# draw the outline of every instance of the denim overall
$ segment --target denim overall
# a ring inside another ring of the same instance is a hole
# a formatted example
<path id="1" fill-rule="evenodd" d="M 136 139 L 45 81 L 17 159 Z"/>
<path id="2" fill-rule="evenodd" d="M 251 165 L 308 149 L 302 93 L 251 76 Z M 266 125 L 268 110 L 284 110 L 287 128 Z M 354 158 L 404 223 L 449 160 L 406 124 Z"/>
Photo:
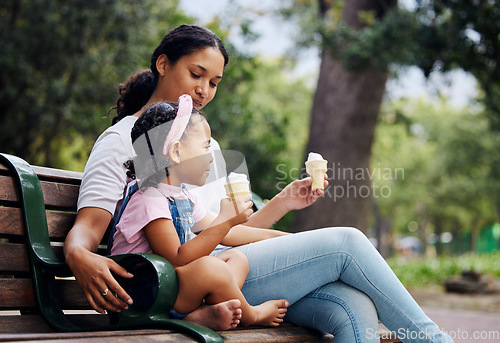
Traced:
<path id="1" fill-rule="evenodd" d="M 173 199 L 168 196 L 169 203 L 169 207 L 173 222 L 178 235 L 180 240 L 181 245 L 186 242 L 187 234 L 193 225 L 194 224 L 194 220 L 192 215 L 193 211 L 194 203 L 189 199 Z"/>
<path id="2" fill-rule="evenodd" d="M 167 197 L 169 203 L 169 207 L 172 219 L 176 230 L 180 240 L 181 246 L 186 242 L 187 234 L 190 230 L 194 223 L 194 220 L 192 215 L 194 206 L 194 204 L 191 199 L 174 199 Z M 180 314 L 172 309 L 170 312 L 170 317 L 173 319 L 180 319 L 184 318 L 188 314 Z M 182 184 L 183 190 L 185 190 L 185 186 Z"/>
<path id="3" fill-rule="evenodd" d="M 129 271 L 135 276 L 131 279 L 121 279 L 122 288 L 133 298 L 134 302 L 132 306 L 138 310 L 146 310 L 151 307 L 157 295 L 157 285 L 155 281 L 156 276 L 152 276 L 139 265 Z M 191 199 L 174 199 L 164 195 L 168 200 L 169 208 L 174 226 L 179 237 L 181 245 L 185 243 L 189 232 L 194 223 L 193 214 L 194 204 Z M 113 238 L 117 225 L 126 206 L 130 198 L 139 189 L 135 183 L 130 189 L 123 203 L 112 229 L 108 243 L 108 251 L 110 251 L 113 242 Z M 180 314 L 172 309 L 169 316 L 173 319 L 183 319 L 187 314 Z M 182 184 L 183 192 L 186 188 Z"/>

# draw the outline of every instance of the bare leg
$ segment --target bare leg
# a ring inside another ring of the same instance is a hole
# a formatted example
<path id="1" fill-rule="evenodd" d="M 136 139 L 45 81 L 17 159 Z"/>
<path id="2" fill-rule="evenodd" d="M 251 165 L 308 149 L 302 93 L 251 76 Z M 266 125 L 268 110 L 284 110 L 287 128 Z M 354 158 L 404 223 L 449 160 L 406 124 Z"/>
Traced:
<path id="1" fill-rule="evenodd" d="M 222 260 L 213 257 L 207 256 L 181 267 L 176 268 L 179 282 L 179 294 L 173 309 L 180 313 L 186 313 L 195 310 L 205 298 L 206 304 L 215 304 L 222 303 L 231 299 L 238 299 L 241 303 L 242 316 L 240 321 L 244 325 L 250 325 L 254 324 L 272 326 L 278 326 L 283 320 L 288 304 L 287 300 L 272 300 L 257 306 L 253 306 L 249 305 L 238 287 L 228 266 Z"/>
<path id="2" fill-rule="evenodd" d="M 240 289 L 242 288 L 247 276 L 249 271 L 249 267 L 247 257 L 239 250 L 234 249 L 230 249 L 223 252 L 216 256 L 218 258 L 224 261 L 230 269 L 235 281 Z"/>

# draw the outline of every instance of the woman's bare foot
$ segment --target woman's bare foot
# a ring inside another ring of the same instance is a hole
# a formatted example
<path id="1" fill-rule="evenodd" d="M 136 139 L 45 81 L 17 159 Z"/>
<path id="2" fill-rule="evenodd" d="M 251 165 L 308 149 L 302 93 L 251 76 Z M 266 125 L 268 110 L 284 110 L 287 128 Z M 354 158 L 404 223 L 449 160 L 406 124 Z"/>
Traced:
<path id="1" fill-rule="evenodd" d="M 185 320 L 200 324 L 216 331 L 226 330 L 234 328 L 239 324 L 242 314 L 242 310 L 240 309 L 241 303 L 238 299 L 231 300 L 213 305 L 203 305 L 186 316 Z"/>
<path id="2" fill-rule="evenodd" d="M 287 311 L 287 308 L 289 304 L 287 300 L 281 299 L 283 300 L 272 300 L 253 307 L 254 313 L 244 316 L 241 321 L 243 325 L 254 325 L 275 326 L 279 326 L 283 321 L 283 319 Z"/>

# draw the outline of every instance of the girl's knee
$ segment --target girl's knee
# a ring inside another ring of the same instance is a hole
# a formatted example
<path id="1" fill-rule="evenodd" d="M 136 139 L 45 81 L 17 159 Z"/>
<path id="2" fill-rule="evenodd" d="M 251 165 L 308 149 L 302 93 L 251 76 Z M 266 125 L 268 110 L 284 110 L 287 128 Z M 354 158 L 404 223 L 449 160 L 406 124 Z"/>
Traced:
<path id="1" fill-rule="evenodd" d="M 220 259 L 227 262 L 229 260 L 240 261 L 244 261 L 248 263 L 247 257 L 244 253 L 237 249 L 230 249 L 225 251 L 218 255 L 216 256 Z"/>
<path id="2" fill-rule="evenodd" d="M 236 259 L 240 261 L 244 261 L 248 263 L 248 260 L 246 256 L 242 251 L 235 249 L 231 249 L 227 251 L 230 253 L 230 258 Z"/>
<path id="3" fill-rule="evenodd" d="M 227 283 L 232 282 L 232 275 L 230 270 L 226 263 L 222 260 L 216 257 L 210 256 L 205 256 L 193 262 L 197 262 L 197 272 L 200 278 L 212 283 L 223 284 Z"/>
<path id="4" fill-rule="evenodd" d="M 249 269 L 248 260 L 245 254 L 242 252 L 236 249 L 230 249 L 223 253 L 224 255 L 222 258 L 225 262 L 235 266 L 242 272 L 246 272 L 247 275 L 249 271 Z"/>
<path id="5" fill-rule="evenodd" d="M 192 262 L 193 263 L 197 264 L 197 268 L 202 270 L 205 271 L 209 271 L 222 270 L 227 267 L 224 261 L 216 257 L 210 256 L 204 256 Z"/>

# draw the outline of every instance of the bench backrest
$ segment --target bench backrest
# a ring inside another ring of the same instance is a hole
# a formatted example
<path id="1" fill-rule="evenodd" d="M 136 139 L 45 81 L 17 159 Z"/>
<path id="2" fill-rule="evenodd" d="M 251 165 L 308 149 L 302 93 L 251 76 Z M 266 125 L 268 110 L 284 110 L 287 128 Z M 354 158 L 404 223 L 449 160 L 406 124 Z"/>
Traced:
<path id="1" fill-rule="evenodd" d="M 0 315 L 8 313 L 7 311 L 18 310 L 22 313 L 37 313 L 37 306 L 34 295 L 27 245 L 25 225 L 22 213 L 22 202 L 16 182 L 11 172 L 0 161 Z M 82 173 L 61 170 L 41 167 L 33 167 L 40 181 L 44 197 L 49 235 L 53 249 L 57 256 L 63 257 L 63 242 L 76 217 L 76 205 Z M 59 289 L 61 303 L 64 309 L 73 310 L 91 309 L 74 279 L 62 279 L 57 282 Z M 9 323 L 9 329 L 0 324 L 0 332 L 16 332 L 15 323 Z M 19 324 L 25 329 L 29 327 L 26 322 L 30 317 L 23 316 Z M 41 328 L 37 328 L 32 332 L 40 332 Z M 0 320 L 0 322 L 5 324 L 6 320 Z"/>

